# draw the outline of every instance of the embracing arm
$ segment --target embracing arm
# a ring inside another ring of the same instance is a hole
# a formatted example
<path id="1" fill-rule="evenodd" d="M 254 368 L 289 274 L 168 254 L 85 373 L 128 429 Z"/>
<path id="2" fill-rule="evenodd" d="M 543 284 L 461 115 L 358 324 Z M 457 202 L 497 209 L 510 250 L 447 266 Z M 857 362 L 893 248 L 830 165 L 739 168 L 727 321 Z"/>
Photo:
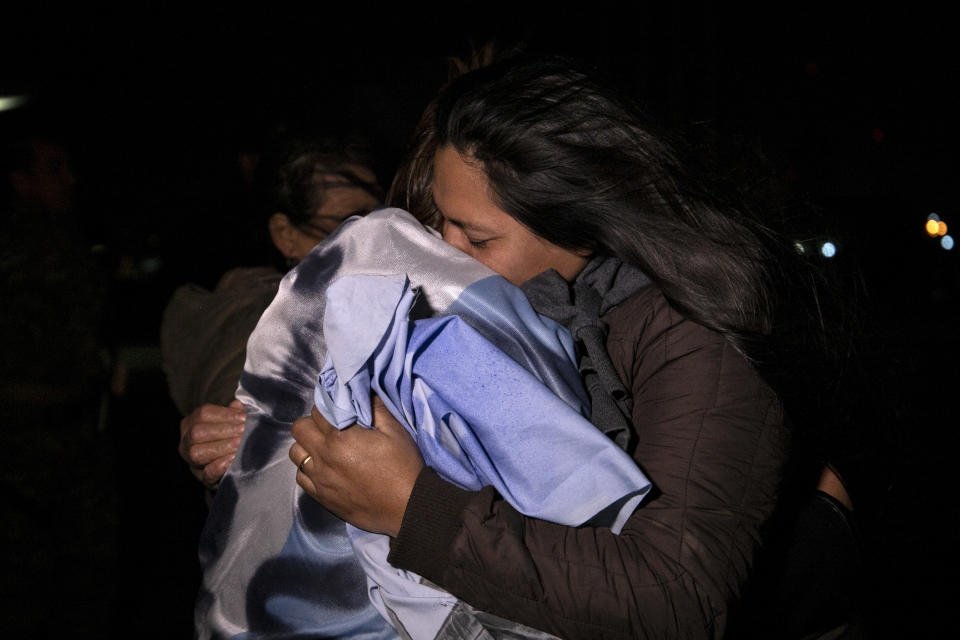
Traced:
<path id="1" fill-rule="evenodd" d="M 638 438 L 635 458 L 656 486 L 653 496 L 633 514 L 619 537 L 604 528 L 571 528 L 522 516 L 489 488 L 476 492 L 461 491 L 426 469 L 418 476 L 391 552 L 390 563 L 418 573 L 475 607 L 565 637 L 721 637 L 728 608 L 748 574 L 762 525 L 772 509 L 786 442 L 777 401 L 744 360 L 720 336 L 678 316 L 652 286 L 608 315 L 611 331 L 608 348 L 634 398 L 633 422 Z"/>
<path id="2" fill-rule="evenodd" d="M 210 490 L 215 490 L 238 451 L 245 423 L 245 413 L 239 400 L 234 400 L 227 406 L 205 404 L 197 408 L 181 420 L 180 425 L 181 436 L 178 448 L 179 454 L 188 465 L 192 474 Z"/>

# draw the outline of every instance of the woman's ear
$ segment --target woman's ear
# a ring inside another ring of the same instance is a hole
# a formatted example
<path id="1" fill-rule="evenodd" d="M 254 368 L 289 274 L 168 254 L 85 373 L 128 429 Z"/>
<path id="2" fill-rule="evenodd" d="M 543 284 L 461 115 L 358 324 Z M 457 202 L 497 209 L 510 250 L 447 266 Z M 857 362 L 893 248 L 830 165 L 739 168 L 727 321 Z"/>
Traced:
<path id="1" fill-rule="evenodd" d="M 270 217 L 268 223 L 268 227 L 271 238 L 275 246 L 285 258 L 292 259 L 298 258 L 297 252 L 298 242 L 298 230 L 291 224 L 289 219 L 285 214 L 277 212 Z"/>

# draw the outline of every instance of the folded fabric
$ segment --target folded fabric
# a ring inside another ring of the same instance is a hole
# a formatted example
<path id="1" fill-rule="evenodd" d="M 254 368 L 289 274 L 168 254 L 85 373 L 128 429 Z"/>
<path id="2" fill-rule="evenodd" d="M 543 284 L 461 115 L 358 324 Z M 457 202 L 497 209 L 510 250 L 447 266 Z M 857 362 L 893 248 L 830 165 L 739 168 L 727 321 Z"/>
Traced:
<path id="1" fill-rule="evenodd" d="M 340 277 L 327 288 L 324 327 L 328 354 L 315 391 L 316 406 L 336 428 L 371 424 L 370 393 L 375 392 L 416 441 L 426 464 L 450 482 L 470 491 L 491 485 L 513 506 L 526 515 L 566 525 L 608 526 L 617 534 L 651 486 L 632 459 L 590 423 L 588 402 L 580 384 L 568 384 L 577 374 L 570 335 L 562 326 L 536 313 L 519 290 L 499 276 L 488 277 L 466 288 L 458 299 L 470 299 L 470 304 L 453 304 L 448 312 L 460 314 L 414 321 L 410 317 L 416 294 L 405 276 L 354 275 Z M 435 638 L 457 599 L 421 581 L 417 575 L 392 568 L 387 561 L 388 538 L 349 527 L 351 541 L 370 581 L 373 601 L 410 638 Z"/>
<path id="2" fill-rule="evenodd" d="M 634 461 L 588 421 L 589 408 L 581 388 L 550 384 L 563 378 L 542 376 L 536 367 L 550 367 L 543 373 L 555 373 L 561 368 L 577 371 L 570 354 L 570 337 L 562 327 L 537 314 L 506 280 L 498 277 L 482 283 L 483 292 L 463 314 L 413 321 L 408 318 L 415 295 L 406 276 L 344 276 L 328 286 L 324 328 L 328 354 L 315 391 L 316 406 L 332 424 L 341 429 L 357 422 L 369 426 L 371 417 L 370 392 L 375 392 L 416 441 L 426 464 L 446 479 L 469 491 L 492 485 L 511 505 L 526 515 L 566 525 L 578 526 L 602 514 L 592 525 L 608 526 L 617 534 L 650 486 Z M 526 328 L 532 324 L 543 330 L 521 343 L 528 369 L 503 352 L 473 327 L 497 324 L 500 333 L 533 334 Z M 473 326 L 464 320 L 469 312 Z"/>
<path id="3" fill-rule="evenodd" d="M 321 377 L 332 404 L 328 417 L 344 427 L 355 419 L 370 423 L 369 390 L 379 393 L 396 417 L 413 432 L 429 464 L 445 467 L 451 481 L 468 488 L 492 482 L 539 517 L 561 518 L 563 496 L 546 491 L 555 461 L 522 427 L 520 417 L 491 414 L 517 386 L 504 377 L 507 370 L 543 386 L 551 403 L 527 408 L 576 416 L 586 431 L 592 428 L 583 416 L 587 401 L 575 367 L 572 343 L 565 329 L 532 310 L 521 292 L 486 267 L 452 247 L 400 209 L 384 209 L 346 222 L 284 278 L 277 294 L 248 341 L 247 356 L 237 395 L 247 409 L 247 424 L 238 454 L 222 481 L 201 538 L 202 586 L 196 609 L 198 637 L 341 637 L 364 638 L 435 637 L 449 611 L 470 612 L 450 595 L 422 584 L 419 577 L 386 565 L 385 537 L 352 530 L 299 489 L 288 456 L 291 422 L 310 413 Z M 610 441 L 629 466 L 611 463 L 617 454 L 596 453 L 603 465 L 638 474 L 614 491 L 606 481 L 594 505 L 571 510 L 580 523 L 616 500 L 639 501 L 648 484 L 632 461 Z M 492 448 L 488 462 L 475 455 L 488 436 L 470 440 L 486 429 L 506 434 L 499 446 L 537 452 L 541 470 L 520 478 L 518 463 Z M 542 633 L 499 621 L 517 637 L 542 637 Z M 574 443 L 580 466 L 592 464 L 579 435 Z M 539 431 L 552 433 L 557 423 L 541 421 Z M 456 351 L 469 339 L 479 351 Z M 358 278 L 378 285 L 353 286 Z M 379 379 L 384 370 L 396 377 Z M 463 378 L 472 371 L 482 379 Z"/>

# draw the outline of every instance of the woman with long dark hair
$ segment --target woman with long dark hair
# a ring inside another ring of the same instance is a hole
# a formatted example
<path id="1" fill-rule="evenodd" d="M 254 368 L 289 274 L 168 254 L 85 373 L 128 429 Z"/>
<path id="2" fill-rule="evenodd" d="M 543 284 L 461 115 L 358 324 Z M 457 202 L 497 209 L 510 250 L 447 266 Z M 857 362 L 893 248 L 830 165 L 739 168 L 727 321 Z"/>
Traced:
<path id="1" fill-rule="evenodd" d="M 299 466 L 297 483 L 325 506 L 359 528 L 392 535 L 390 562 L 445 589 L 473 607 L 563 637 L 720 637 L 753 564 L 764 526 L 773 511 L 787 462 L 790 437 L 779 395 L 785 344 L 805 342 L 806 319 L 786 311 L 801 292 L 791 248 L 734 199 L 723 199 L 700 174 L 689 173 L 677 149 L 639 110 L 568 61 L 551 58 L 499 62 L 453 80 L 429 107 L 418 130 L 414 151 L 395 179 L 390 201 L 438 227 L 444 239 L 522 288 L 538 311 L 566 325 L 577 342 L 580 371 L 591 398 L 593 422 L 625 449 L 655 485 L 618 536 L 603 527 L 566 527 L 521 515 L 491 489 L 463 491 L 424 466 L 387 413 L 378 413 L 377 430 L 335 430 L 318 415 L 295 422 L 290 459 Z"/>

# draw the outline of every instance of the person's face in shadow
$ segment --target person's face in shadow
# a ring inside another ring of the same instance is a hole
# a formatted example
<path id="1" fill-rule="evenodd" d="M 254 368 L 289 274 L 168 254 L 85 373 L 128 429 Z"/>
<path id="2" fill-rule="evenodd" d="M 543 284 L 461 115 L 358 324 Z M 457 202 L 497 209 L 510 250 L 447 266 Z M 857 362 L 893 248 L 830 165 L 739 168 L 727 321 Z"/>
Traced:
<path id="1" fill-rule="evenodd" d="M 535 234 L 499 207 L 493 199 L 488 179 L 479 162 L 464 156 L 451 146 L 445 146 L 438 151 L 434 159 L 432 188 L 434 201 L 442 219 L 440 224 L 443 240 L 473 257 L 518 286 L 529 279 L 551 268 L 568 280 L 573 280 L 586 264 L 588 252 L 573 251 L 557 246 Z"/>
<path id="2" fill-rule="evenodd" d="M 11 181 L 20 201 L 30 209 L 60 215 L 72 212 L 74 208 L 76 178 L 73 173 L 69 155 L 63 147 L 55 143 L 43 141 L 36 141 L 31 144 L 34 160 L 28 169 L 15 171 L 11 175 Z"/>
<path id="3" fill-rule="evenodd" d="M 286 214 L 279 212 L 272 215 L 268 226 L 275 246 L 290 262 L 299 262 L 321 241 L 331 234 L 347 218 L 360 212 L 367 212 L 380 205 L 380 201 L 369 192 L 340 175 L 334 174 L 319 174 L 314 177 L 318 187 L 324 190 L 322 203 L 307 225 L 294 225 Z M 365 167 L 350 165 L 347 170 L 363 182 L 374 183 L 375 177 L 371 170 Z"/>

